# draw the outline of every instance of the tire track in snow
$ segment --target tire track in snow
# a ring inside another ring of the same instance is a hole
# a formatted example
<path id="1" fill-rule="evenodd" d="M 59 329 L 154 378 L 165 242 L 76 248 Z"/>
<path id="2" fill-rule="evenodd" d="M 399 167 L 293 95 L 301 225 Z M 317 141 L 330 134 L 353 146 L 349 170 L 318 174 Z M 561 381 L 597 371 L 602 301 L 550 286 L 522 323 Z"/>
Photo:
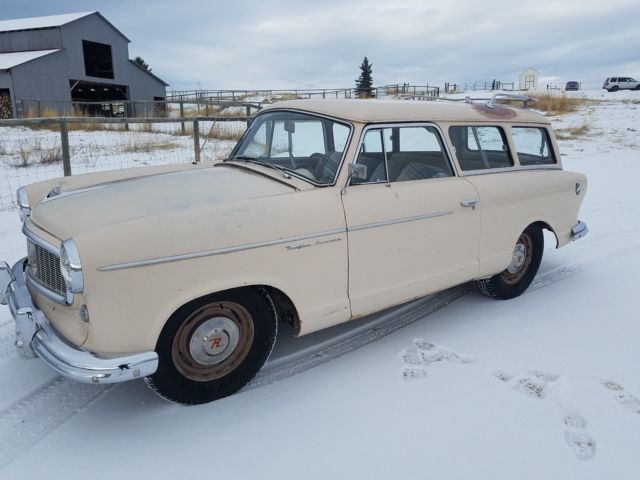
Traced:
<path id="1" fill-rule="evenodd" d="M 537 276 L 529 287 L 523 294 L 527 294 L 574 275 L 589 267 L 605 262 L 613 257 L 623 256 L 630 253 L 637 253 L 640 249 L 640 243 L 635 243 L 629 245 L 604 251 L 589 257 L 583 261 L 577 261 L 570 264 L 559 267 L 543 274 Z"/>
<path id="2" fill-rule="evenodd" d="M 15 328 L 12 320 L 6 322 L 0 323 L 0 361 L 14 357 L 17 353 L 15 349 Z"/>
<path id="3" fill-rule="evenodd" d="M 0 412 L 0 440 L 2 447 L 0 451 L 0 469 L 24 452 L 31 448 L 42 439 L 77 413 L 87 407 L 94 401 L 111 389 L 114 385 L 100 386 L 88 384 L 83 384 L 58 376 L 31 393 Z"/>
<path id="4" fill-rule="evenodd" d="M 303 355 L 299 355 L 291 360 L 271 365 L 267 364 L 244 389 L 251 389 L 273 383 L 303 372 L 358 349 L 428 316 L 445 307 L 468 293 L 474 288 L 472 283 L 467 283 L 444 291 L 435 295 L 427 300 L 417 301 L 381 316 L 378 321 L 369 324 L 365 330 L 331 344 L 322 346 L 321 348 L 305 350 Z"/>

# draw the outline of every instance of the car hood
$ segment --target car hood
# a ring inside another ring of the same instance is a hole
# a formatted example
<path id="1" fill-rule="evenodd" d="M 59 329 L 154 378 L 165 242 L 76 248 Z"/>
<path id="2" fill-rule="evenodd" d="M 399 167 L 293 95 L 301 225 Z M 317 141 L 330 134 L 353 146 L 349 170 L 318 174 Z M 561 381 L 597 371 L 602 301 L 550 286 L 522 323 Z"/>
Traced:
<path id="1" fill-rule="evenodd" d="M 242 170 L 212 167 L 203 169 L 165 173 L 109 182 L 75 190 L 65 191 L 59 195 L 44 199 L 34 207 L 30 220 L 38 226 L 61 240 L 75 236 L 81 233 L 140 218 L 159 217 L 193 209 L 219 206 L 224 202 L 229 204 L 263 197 L 286 194 L 294 191 L 294 187 L 268 177 Z"/>

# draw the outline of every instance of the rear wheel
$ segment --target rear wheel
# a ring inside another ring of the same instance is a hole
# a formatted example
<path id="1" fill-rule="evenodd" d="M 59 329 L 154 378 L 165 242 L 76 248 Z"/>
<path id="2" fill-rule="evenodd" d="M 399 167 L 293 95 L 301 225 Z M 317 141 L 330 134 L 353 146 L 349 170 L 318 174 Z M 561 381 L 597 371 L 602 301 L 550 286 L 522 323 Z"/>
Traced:
<path id="1" fill-rule="evenodd" d="M 480 280 L 477 283 L 482 293 L 487 296 L 498 299 L 509 299 L 521 295 L 530 285 L 538 270 L 542 257 L 544 245 L 544 239 L 542 229 L 532 225 L 527 228 L 519 237 L 514 248 L 511 262 L 507 268 L 502 272 L 489 278 Z"/>
<path id="2" fill-rule="evenodd" d="M 161 332 L 156 348 L 159 358 L 158 370 L 146 380 L 149 386 L 162 396 L 174 402 L 189 405 L 209 402 L 235 393 L 253 378 L 268 358 L 274 344 L 277 332 L 277 317 L 271 300 L 263 290 L 253 289 L 237 289 L 210 295 L 190 302 L 174 313 Z"/>
<path id="3" fill-rule="evenodd" d="M 614 86 L 609 89 L 609 92 L 615 92 L 619 90 L 619 87 L 618 86 Z"/>

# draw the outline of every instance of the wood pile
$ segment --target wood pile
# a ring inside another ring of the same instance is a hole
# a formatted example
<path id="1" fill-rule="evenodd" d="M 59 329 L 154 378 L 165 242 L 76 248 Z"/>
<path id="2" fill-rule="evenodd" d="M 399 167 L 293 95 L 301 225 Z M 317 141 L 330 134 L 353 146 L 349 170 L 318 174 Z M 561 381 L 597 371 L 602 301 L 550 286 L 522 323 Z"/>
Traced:
<path id="1" fill-rule="evenodd" d="M 10 119 L 13 117 L 12 112 L 11 99 L 9 95 L 3 92 L 0 95 L 0 119 Z"/>

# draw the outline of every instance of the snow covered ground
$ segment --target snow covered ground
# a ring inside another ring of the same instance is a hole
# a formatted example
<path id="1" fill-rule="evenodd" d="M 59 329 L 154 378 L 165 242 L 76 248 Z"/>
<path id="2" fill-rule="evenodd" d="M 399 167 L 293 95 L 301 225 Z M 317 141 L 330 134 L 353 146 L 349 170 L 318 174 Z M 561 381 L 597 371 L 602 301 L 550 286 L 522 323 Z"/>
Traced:
<path id="1" fill-rule="evenodd" d="M 0 309 L 0 478 L 112 479 L 117 478 L 294 478 L 599 479 L 636 479 L 640 470 L 640 345 L 640 317 L 636 299 L 640 266 L 640 161 L 640 92 L 585 92 L 604 101 L 553 121 L 557 128 L 590 124 L 586 137 L 560 142 L 565 168 L 587 173 L 590 187 L 580 216 L 590 227 L 589 236 L 556 252 L 549 236 L 539 276 L 524 296 L 510 301 L 493 301 L 464 286 L 382 315 L 297 340 L 283 338 L 265 371 L 250 387 L 232 397 L 199 407 L 179 407 L 160 400 L 139 381 L 108 387 L 81 385 L 59 378 L 38 360 L 26 361 L 16 358 L 12 346 L 12 323 L 7 309 Z M 0 212 L 0 259 L 17 260 L 25 253 L 16 212 Z"/>

